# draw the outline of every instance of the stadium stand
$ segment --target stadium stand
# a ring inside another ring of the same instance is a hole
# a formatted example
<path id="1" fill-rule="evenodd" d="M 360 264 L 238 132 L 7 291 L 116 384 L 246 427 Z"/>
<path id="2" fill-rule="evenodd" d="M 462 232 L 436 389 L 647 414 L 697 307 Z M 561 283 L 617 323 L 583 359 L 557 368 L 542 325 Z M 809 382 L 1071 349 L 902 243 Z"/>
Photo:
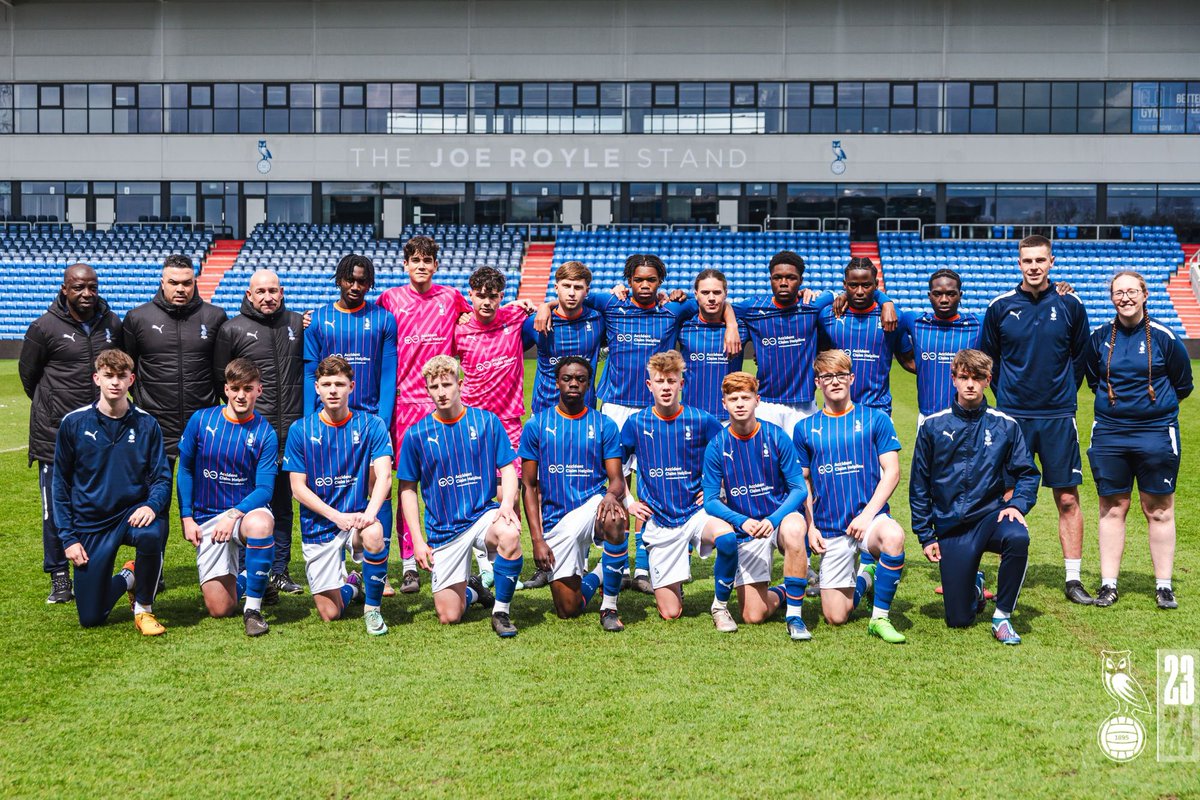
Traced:
<path id="1" fill-rule="evenodd" d="M 1142 274 L 1151 288 L 1150 314 L 1182 337 L 1184 328 L 1164 287 L 1183 262 L 1183 253 L 1174 230 L 1168 226 L 1131 227 L 1128 239 L 1085 241 L 1070 237 L 1070 226 L 1057 226 L 1053 245 L 1055 262 L 1052 278 L 1070 282 L 1087 307 L 1090 325 L 1095 327 L 1110 319 L 1113 313 L 1107 290 L 1108 278 L 1118 270 L 1133 270 Z M 927 309 L 928 276 L 939 267 L 958 270 L 964 281 L 963 310 L 982 314 L 991 298 L 1014 287 L 1017 282 L 1017 238 L 1001 238 L 986 240 L 924 239 L 916 232 L 880 232 L 879 237 L 880 255 L 888 277 L 887 291 L 902 309 Z M 938 231 L 948 236 L 949 225 Z"/>
<path id="2" fill-rule="evenodd" d="M 245 243 L 232 268 L 226 272 L 213 297 L 213 302 L 235 314 L 252 272 L 266 267 L 279 273 L 284 286 L 287 305 L 294 310 L 307 310 L 337 299 L 337 290 L 333 283 L 334 268 L 341 257 L 352 252 L 363 254 L 372 259 L 376 268 L 376 285 L 368 297 L 373 300 L 385 289 L 408 282 L 403 267 L 403 243 L 416 234 L 430 236 L 441 246 L 436 283 L 455 287 L 466 293 L 471 272 L 479 266 L 492 266 L 504 273 L 509 282 L 505 292 L 506 302 L 514 299 L 518 293 L 523 243 L 520 234 L 498 226 L 434 225 L 405 226 L 399 239 L 376 239 L 370 225 L 318 225 L 266 224 L 257 226 Z"/>
<path id="3" fill-rule="evenodd" d="M 114 226 L 106 232 L 79 232 L 66 225 L 0 225 L 0 340 L 21 340 L 32 320 L 43 313 L 58 293 L 64 269 L 70 264 L 82 261 L 95 267 L 99 277 L 101 294 L 119 316 L 150 299 L 158 288 L 164 257 L 174 253 L 186 254 L 199 266 L 213 242 L 213 233 L 165 227 Z"/>
<path id="4" fill-rule="evenodd" d="M 806 261 L 805 284 L 816 288 L 831 288 L 841 285 L 842 270 L 850 256 L 849 232 L 786 231 L 740 232 L 709 230 L 663 230 L 614 227 L 585 232 L 565 231 L 560 233 L 555 246 L 553 266 L 554 271 L 567 261 L 579 260 L 593 272 L 593 287 L 607 289 L 623 280 L 624 263 L 628 255 L 639 252 L 659 255 L 666 264 L 668 272 L 665 288 L 690 290 L 692 279 L 703 268 L 719 268 L 728 278 L 730 299 L 736 301 L 770 291 L 767 266 L 771 257 L 780 250 L 791 250 L 801 255 Z M 547 291 L 547 297 L 554 295 L 552 284 Z"/>

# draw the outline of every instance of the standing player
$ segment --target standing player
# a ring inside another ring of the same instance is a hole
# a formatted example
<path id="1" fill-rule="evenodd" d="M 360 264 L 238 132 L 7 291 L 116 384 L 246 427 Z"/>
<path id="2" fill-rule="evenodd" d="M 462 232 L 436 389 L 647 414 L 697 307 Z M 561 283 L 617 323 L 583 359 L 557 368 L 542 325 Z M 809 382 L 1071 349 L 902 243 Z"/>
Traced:
<path id="1" fill-rule="evenodd" d="M 622 470 L 619 434 L 613 420 L 586 406 L 584 399 L 593 378 L 591 364 L 579 356 L 566 356 L 555 367 L 560 400 L 557 406 L 534 414 L 525 425 L 521 441 L 523 503 L 537 567 L 549 574 L 555 611 L 560 618 L 579 617 L 598 588 L 604 586 L 600 618 L 603 630 L 616 633 L 625 629 L 617 613 L 617 600 L 627 562 L 627 537 L 626 486 Z M 588 550 L 593 543 L 603 545 L 602 561 L 592 573 L 586 570 Z"/>
<path id="2" fill-rule="evenodd" d="M 413 236 L 404 245 L 404 265 L 410 281 L 409 285 L 387 289 L 378 299 L 378 304 L 394 316 L 397 330 L 396 402 L 391 429 L 393 448 L 399 452 L 407 429 L 433 410 L 420 373 L 422 366 L 435 356 L 452 352 L 454 328 L 460 315 L 472 309 L 457 289 L 432 283 L 438 268 L 438 245 L 428 236 Z M 413 553 L 412 536 L 399 513 L 398 523 L 401 530 L 401 554 L 403 561 L 402 593 L 416 593 L 419 589 L 419 578 Z"/>
<path id="3" fill-rule="evenodd" d="M 57 529 L 53 512 L 53 494 L 55 441 L 61 419 L 69 411 L 96 400 L 99 392 L 93 378 L 95 358 L 103 349 L 122 347 L 122 331 L 120 321 L 100 295 L 96 273 L 89 265 L 78 263 L 66 268 L 58 295 L 48 309 L 28 327 L 19 358 L 19 373 L 24 390 L 31 401 L 29 417 L 28 464 L 37 462 L 42 515 L 43 571 L 50 575 L 51 589 L 45 602 L 54 604 L 71 602 L 73 595 L 68 562 Z"/>
<path id="4" fill-rule="evenodd" d="M 839 317 L 828 307 L 822 310 L 820 316 L 820 350 L 841 349 L 851 357 L 855 380 L 852 386 L 852 401 L 858 404 L 880 409 L 890 416 L 892 407 L 890 388 L 890 374 L 893 357 L 912 365 L 911 347 L 898 330 L 886 331 L 877 295 L 878 270 L 870 258 L 853 258 L 844 269 L 844 286 L 848 301 L 847 312 Z"/>
<path id="5" fill-rule="evenodd" d="M 664 619 L 677 619 L 682 613 L 682 583 L 690 577 L 689 549 L 700 545 L 703 532 L 710 519 L 702 507 L 701 472 L 707 443 L 723 429 L 714 416 L 696 407 L 682 405 L 681 398 L 684 385 L 685 362 L 679 352 L 673 350 L 651 356 L 647 365 L 647 383 L 655 404 L 630 416 L 621 431 L 621 444 L 626 459 L 636 456 L 639 460 L 638 501 L 629 505 L 629 513 L 644 522 L 642 535 L 647 551 L 650 578 L 659 612 Z M 724 334 L 724 325 L 720 323 L 720 336 Z"/>
<path id="6" fill-rule="evenodd" d="M 389 550 L 378 515 L 392 488 L 391 446 L 385 426 L 376 415 L 352 412 L 348 401 L 354 389 L 354 369 L 341 356 L 328 356 L 316 369 L 316 390 L 324 409 L 294 422 L 289 431 L 283 467 L 290 475 L 292 490 L 301 507 L 301 538 L 307 578 L 318 612 L 325 622 L 339 618 L 359 591 L 357 573 L 347 577 L 344 550 L 362 551 L 364 607 L 364 621 L 369 635 L 383 635 L 388 631 L 379 609 L 386 579 Z"/>
<path id="7" fill-rule="evenodd" d="M 731 355 L 727 352 L 725 339 L 727 331 L 725 320 L 728 289 L 725 275 L 717 269 L 704 269 L 696 277 L 694 283 L 695 299 L 698 305 L 698 314 L 694 317 L 684 320 L 679 330 L 679 351 L 684 361 L 690 365 L 687 370 L 687 397 L 689 404 L 721 420 L 728 420 L 728 414 L 722 402 L 721 383 L 728 373 L 743 370 L 743 356 L 741 351 Z M 738 324 L 739 338 L 743 346 L 750 335 L 740 320 Z"/>
<path id="8" fill-rule="evenodd" d="M 261 372 L 251 360 L 239 357 L 226 366 L 224 392 L 229 404 L 196 411 L 190 418 L 179 441 L 178 494 L 183 535 L 196 549 L 201 590 L 209 614 L 215 618 L 235 614 L 239 594 L 245 594 L 243 618 L 246 635 L 254 637 L 267 633 L 269 629 L 260 612 L 273 560 L 273 517 L 268 507 L 273 492 L 277 468 L 278 439 L 269 422 L 254 410 L 262 391 Z M 245 546 L 245 573 L 238 574 L 239 549 Z"/>
<path id="9" fill-rule="evenodd" d="M 794 436 L 798 458 L 810 486 L 808 539 L 813 551 L 822 555 L 820 580 L 822 611 L 828 624 L 844 625 L 866 589 L 870 575 L 875 575 L 874 605 L 867 633 L 890 643 L 903 643 L 906 638 L 893 627 L 888 615 L 904 566 L 904 531 L 890 516 L 888 501 L 900 481 L 899 442 L 892 420 L 879 409 L 856 405 L 850 400 L 854 380 L 851 359 L 843 350 L 826 350 L 815 357 L 816 380 L 825 401 L 821 412 L 798 423 Z M 877 563 L 855 576 L 855 561 L 860 552 L 869 553 Z"/>
<path id="10" fill-rule="evenodd" d="M 535 317 L 526 318 L 523 328 L 526 346 L 534 345 L 537 349 L 537 365 L 533 388 L 532 409 L 534 413 L 557 405 L 559 397 L 555 376 L 555 367 L 561 358 L 572 355 L 582 357 L 594 366 L 598 363 L 600 348 L 604 343 L 605 323 L 602 313 L 583 304 L 592 280 L 592 274 L 585 265 L 577 261 L 563 263 L 556 273 L 556 285 L 557 306 L 553 311 L 554 326 L 542 334 L 537 331 Z M 596 403 L 594 387 L 589 387 L 584 402 L 589 407 L 594 408 Z"/>
<path id="11" fill-rule="evenodd" d="M 84 628 L 102 625 L 121 596 L 128 591 L 133 608 L 135 626 L 142 635 L 155 636 L 166 632 L 154 615 L 152 606 L 162 566 L 161 540 L 171 480 L 158 424 L 152 416 L 132 405 L 127 396 L 134 379 L 131 359 L 122 351 L 111 349 L 102 351 L 95 360 L 94 382 L 100 389 L 100 400 L 64 415 L 59 427 L 54 462 L 53 498 L 55 519 L 66 557 L 75 566 L 75 595 L 79 622 Z M 117 575 L 112 574 L 119 546 L 135 546 L 137 554 Z"/>
<path id="12" fill-rule="evenodd" d="M 520 523 L 515 510 L 518 482 L 514 464 L 515 456 L 499 417 L 488 411 L 463 405 L 463 380 L 459 363 L 449 356 L 436 356 L 423 367 L 422 374 L 436 410 L 412 426 L 405 438 L 398 465 L 402 513 L 414 535 L 415 558 L 421 567 L 432 573 L 431 586 L 435 607 L 441 624 L 458 623 L 471 603 L 494 604 L 491 614 L 492 628 L 503 639 L 518 634 L 510 618 L 510 605 L 523 564 L 520 542 Z M 495 554 L 496 596 L 491 598 L 479 577 L 470 574 L 471 549 Z M 418 483 L 425 503 L 425 534 L 421 532 L 417 496 Z M 495 471 L 500 470 L 500 503 L 495 500 Z"/>
<path id="13" fill-rule="evenodd" d="M 801 288 L 805 266 L 802 256 L 790 251 L 780 251 L 773 256 L 769 265 L 771 294 L 738 303 L 734 308 L 754 343 L 762 399 L 755 417 L 776 424 L 790 437 L 798 421 L 816 412 L 814 383 L 812 363 L 817 351 L 819 314 L 836 300 L 832 292 L 815 295 Z M 895 326 L 895 310 L 889 299 L 880 292 L 885 326 Z"/>
<path id="14" fill-rule="evenodd" d="M 351 410 L 379 416 L 390 432 L 395 405 L 396 387 L 396 321 L 390 313 L 375 303 L 367 303 L 366 296 L 376 283 L 374 265 L 370 258 L 357 254 L 348 254 L 337 263 L 334 280 L 340 296 L 338 301 L 316 309 L 304 335 L 304 413 L 309 414 L 320 409 L 315 389 L 315 371 L 318 364 L 329 355 L 340 355 L 354 368 L 356 390 L 351 396 Z M 393 520 L 390 498 L 385 503 L 380 515 L 385 537 L 390 542 Z M 389 582 L 385 582 L 384 597 L 395 595 Z"/>
<path id="15" fill-rule="evenodd" d="M 808 563 L 805 520 L 800 510 L 808 493 L 792 442 L 778 425 L 757 420 L 754 413 L 759 401 L 757 380 L 746 372 L 736 372 L 725 377 L 722 388 L 724 401 L 730 416 L 729 426 L 718 433 L 707 446 L 702 479 L 705 512 L 719 521 L 705 531 L 700 554 L 716 548 L 717 554 L 714 565 L 715 596 L 711 612 L 718 631 L 731 632 L 738 630 L 726 606 L 732 590 L 736 585 L 744 623 L 762 623 L 784 605 L 789 636 L 798 642 L 812 638 L 800 614 L 807 584 Z M 784 553 L 784 585 L 768 587 L 776 548 Z"/>
<path id="16" fill-rule="evenodd" d="M 918 426 L 926 416 L 949 407 L 955 396 L 950 366 L 956 353 L 962 349 L 978 349 L 981 332 L 981 320 L 971 312 L 960 312 L 959 307 L 962 297 L 962 281 L 958 273 L 950 269 L 939 269 L 930 276 L 928 296 L 933 313 L 906 312 L 901 316 L 900 331 L 912 348 L 912 360 L 901 359 L 902 366 L 916 375 L 918 411 Z"/>
<path id="17" fill-rule="evenodd" d="M 1074 294 L 1060 295 L 1049 277 L 1054 264 L 1050 241 L 1040 236 L 1029 236 L 1019 243 L 1019 262 L 1022 280 L 1018 287 L 993 299 L 985 314 L 980 349 L 991 357 L 995 366 L 994 390 L 998 409 L 1012 416 L 1020 425 L 1028 450 L 1039 458 L 1044 485 L 1052 489 L 1058 513 L 1058 526 L 1065 567 L 1064 593 L 1069 601 L 1086 605 L 1094 603 L 1080 581 L 1083 527 L 1078 488 L 1083 477 L 1075 416 L 1078 390 L 1084 377 L 1083 358 L 1090 332 L 1083 302 Z"/>
<path id="18" fill-rule="evenodd" d="M 1018 424 L 1012 417 L 988 407 L 984 393 L 991 378 L 991 359 L 978 350 L 965 350 L 956 355 L 952 365 L 957 398 L 951 407 L 926 417 L 917 433 L 910 478 L 910 507 L 913 527 L 927 559 L 940 566 L 946 624 L 950 627 L 967 627 L 984 607 L 983 574 L 977 570 L 984 551 L 1001 554 L 992 627 L 993 636 L 1003 644 L 1018 645 L 1022 641 L 1010 622 L 1027 568 L 1029 539 L 1025 516 L 1036 502 L 1039 476 Z"/>
<path id="19" fill-rule="evenodd" d="M 1110 284 L 1110 293 L 1116 312 L 1115 320 L 1091 333 L 1085 357 L 1086 379 L 1095 393 L 1095 420 L 1088 454 L 1099 497 L 1099 534 L 1101 585 L 1094 604 L 1106 608 L 1117 601 L 1117 582 L 1125 541 L 1125 526 L 1134 480 L 1136 476 L 1141 507 L 1147 521 L 1150 549 L 1156 580 L 1156 600 L 1159 608 L 1177 609 L 1172 580 L 1176 534 L 1174 496 L 1180 461 L 1179 402 L 1193 391 L 1191 364 L 1185 348 L 1168 328 L 1153 321 L 1147 312 L 1148 291 L 1143 277 L 1134 271 L 1117 272 Z"/>

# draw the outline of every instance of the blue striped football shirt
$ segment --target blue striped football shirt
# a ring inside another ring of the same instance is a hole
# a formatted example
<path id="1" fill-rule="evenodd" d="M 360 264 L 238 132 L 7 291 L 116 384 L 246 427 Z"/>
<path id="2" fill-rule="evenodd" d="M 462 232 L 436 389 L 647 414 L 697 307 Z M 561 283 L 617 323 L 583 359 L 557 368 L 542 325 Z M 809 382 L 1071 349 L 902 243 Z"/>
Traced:
<path id="1" fill-rule="evenodd" d="M 355 385 L 349 401 L 351 409 L 377 415 L 390 427 L 396 397 L 397 331 L 395 316 L 373 302 L 365 302 L 355 311 L 345 311 L 336 303 L 317 308 L 304 334 L 304 409 L 306 414 L 319 410 L 321 406 L 315 391 L 315 371 L 321 360 L 331 355 L 339 355 L 346 359 L 354 370 Z"/>
<path id="2" fill-rule="evenodd" d="M 811 403 L 815 396 L 813 361 L 817 352 L 819 316 L 822 310 L 832 304 L 835 295 L 828 291 L 821 294 L 812 305 L 797 302 L 790 306 L 779 306 L 771 294 L 735 304 L 734 308 L 740 322 L 744 324 L 754 345 L 760 396 L 766 402 L 797 404 Z"/>
<path id="3" fill-rule="evenodd" d="M 669 528 L 683 525 L 702 505 L 700 478 L 707 444 L 723 429 L 719 421 L 706 411 L 690 406 L 682 406 L 674 417 L 662 418 L 654 407 L 639 411 L 626 421 L 621 431 L 621 443 L 625 458 L 636 455 L 638 462 L 637 490 L 639 499 L 651 508 L 655 523 Z"/>
<path id="4" fill-rule="evenodd" d="M 179 471 L 177 486 L 181 517 L 191 517 L 200 525 L 232 508 L 245 513 L 268 505 L 272 497 L 277 467 L 278 439 L 269 421 L 257 412 L 244 423 L 228 416 L 224 405 L 195 411 L 186 425 L 179 443 Z"/>
<path id="5" fill-rule="evenodd" d="M 537 345 L 537 363 L 533 388 L 532 411 L 537 412 L 557 405 L 559 398 L 554 371 L 559 361 L 568 356 L 579 356 L 591 362 L 595 376 L 601 347 L 604 343 L 605 323 L 603 315 L 595 309 L 583 305 L 580 315 L 573 319 L 568 319 L 556 313 L 550 333 L 541 334 L 534 331 L 534 317 L 527 318 L 523 325 L 523 335 L 526 345 Z M 595 388 L 590 386 L 585 397 L 585 405 L 595 408 L 596 403 Z"/>
<path id="6" fill-rule="evenodd" d="M 890 372 L 894 355 L 909 352 L 910 348 L 902 336 L 899 328 L 889 333 L 882 328 L 881 305 L 877 302 L 864 311 L 856 311 L 848 307 L 841 317 L 834 316 L 832 307 L 824 309 L 820 316 L 820 350 L 839 348 L 848 353 L 851 359 L 854 379 L 851 389 L 852 400 L 857 404 L 868 405 L 891 413 Z"/>
<path id="7" fill-rule="evenodd" d="M 947 320 L 940 319 L 932 313 L 905 312 L 901 317 L 900 327 L 914 353 L 919 413 L 926 416 L 949 407 L 955 396 L 950 366 L 956 353 L 966 348 L 979 349 L 982 321 L 972 313 L 962 312 Z"/>
<path id="8" fill-rule="evenodd" d="M 620 300 L 609 294 L 589 294 L 585 302 L 604 314 L 607 343 L 609 351 L 605 367 L 600 376 L 597 393 L 600 400 L 638 408 L 650 406 L 653 401 L 646 383 L 646 365 L 650 356 L 674 348 L 678 337 L 680 324 L 686 319 L 696 315 L 698 307 L 694 300 L 643 307 L 630 300 Z"/>
<path id="9" fill-rule="evenodd" d="M 393 456 L 389 433 L 379 416 L 354 411 L 345 421 L 336 425 L 327 421 L 322 410 L 294 422 L 290 427 L 282 467 L 284 471 L 305 474 L 307 486 L 325 503 L 341 513 L 356 513 L 365 510 L 369 500 L 369 478 L 372 463 L 379 458 Z M 339 534 L 338 525 L 300 504 L 302 541 L 310 543 L 323 543 L 333 540 Z"/>
<path id="10" fill-rule="evenodd" d="M 724 490 L 725 498 L 723 505 L 731 514 L 722 518 L 738 528 L 749 519 L 763 519 L 771 517 L 780 509 L 792 489 L 806 490 L 802 469 L 797 460 L 794 445 L 782 428 L 769 422 L 758 421 L 758 427 L 754 434 L 744 439 L 728 428 L 723 428 L 709 444 L 706 450 L 702 483 L 706 506 Z"/>
<path id="11" fill-rule="evenodd" d="M 794 442 L 801 467 L 809 470 L 813 493 L 813 523 L 826 539 L 844 534 L 851 521 L 866 507 L 878 486 L 881 476 L 879 458 L 881 454 L 902 449 L 892 421 L 882 410 L 856 405 L 844 414 L 833 415 L 824 410 L 798 422 L 794 432 Z M 890 510 L 886 503 L 881 510 L 886 513 Z"/>
<path id="12" fill-rule="evenodd" d="M 588 407 L 577 417 L 566 416 L 556 406 L 534 414 L 524 426 L 518 450 L 520 459 L 537 461 L 542 504 L 543 528 L 548 532 L 568 513 L 581 506 L 593 497 L 607 493 L 606 459 L 622 457 L 618 431 L 613 420 Z"/>
<path id="13" fill-rule="evenodd" d="M 498 507 L 496 496 L 496 470 L 512 463 L 516 457 L 500 419 L 493 412 L 467 406 L 456 420 L 448 423 L 431 412 L 406 431 L 395 473 L 400 480 L 418 482 L 425 505 L 426 542 L 434 548 L 447 543 L 470 528 L 484 512 Z"/>
<path id="14" fill-rule="evenodd" d="M 744 358 L 741 352 L 731 357 L 725 353 L 724 340 L 726 327 L 724 322 L 706 323 L 698 315 L 683 322 L 679 332 L 679 349 L 686 363 L 684 397 L 689 405 L 697 407 L 721 420 L 728 419 L 728 413 L 723 405 L 721 384 L 727 374 L 743 369 Z M 738 323 L 739 335 L 743 343 L 749 340 L 749 331 L 740 319 Z"/>

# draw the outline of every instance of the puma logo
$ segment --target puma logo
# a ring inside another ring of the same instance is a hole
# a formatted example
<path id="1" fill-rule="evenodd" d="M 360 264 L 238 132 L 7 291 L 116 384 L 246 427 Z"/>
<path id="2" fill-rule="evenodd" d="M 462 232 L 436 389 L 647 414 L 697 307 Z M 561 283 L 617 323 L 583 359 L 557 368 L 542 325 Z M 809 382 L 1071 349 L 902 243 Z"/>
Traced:
<path id="1" fill-rule="evenodd" d="M 731 460 L 735 459 L 734 458 L 734 453 L 731 451 L 722 451 L 724 457 L 728 458 Z"/>
<path id="2" fill-rule="evenodd" d="M 74 342 L 76 341 L 75 337 L 75 333 L 62 333 L 63 338 L 67 338 Z"/>
<path id="3" fill-rule="evenodd" d="M 436 445 L 440 445 L 439 439 L 440 435 L 439 433 L 437 436 L 427 436 L 427 441 L 432 443 Z"/>
<path id="4" fill-rule="evenodd" d="M 165 333 L 164 332 L 164 324 L 150 326 L 161 334 Z"/>
<path id="5" fill-rule="evenodd" d="M 90 431 L 85 430 L 83 435 L 91 437 L 94 441 L 98 441 L 97 438 L 96 432 Z"/>
<path id="6" fill-rule="evenodd" d="M 310 441 L 318 445 L 322 445 L 322 437 L 314 436 L 310 436 Z"/>
<path id="7" fill-rule="evenodd" d="M 653 432 L 649 431 L 650 430 L 643 429 L 643 434 L 647 437 L 653 440 L 654 437 Z"/>
<path id="8" fill-rule="evenodd" d="M 335 327 L 334 323 L 330 320 L 324 320 L 324 325 L 331 327 Z"/>
<path id="9" fill-rule="evenodd" d="M 215 436 L 217 432 L 217 428 L 210 426 L 206 426 L 206 429 L 210 434 Z"/>
<path id="10" fill-rule="evenodd" d="M 249 338 L 252 338 L 258 341 L 258 331 L 247 331 L 245 335 Z"/>
<path id="11" fill-rule="evenodd" d="M 943 435 L 948 437 L 953 443 L 954 440 L 954 433 L 949 431 L 942 431 Z"/>
<path id="12" fill-rule="evenodd" d="M 1023 311 L 1011 310 L 1010 309 L 1009 314 L 1019 320 L 1020 316 Z"/>

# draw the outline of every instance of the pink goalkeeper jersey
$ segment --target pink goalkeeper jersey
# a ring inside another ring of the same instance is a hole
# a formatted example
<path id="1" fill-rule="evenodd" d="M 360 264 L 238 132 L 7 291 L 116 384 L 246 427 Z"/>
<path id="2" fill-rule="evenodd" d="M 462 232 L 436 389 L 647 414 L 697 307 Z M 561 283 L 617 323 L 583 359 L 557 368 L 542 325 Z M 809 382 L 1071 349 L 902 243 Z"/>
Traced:
<path id="1" fill-rule="evenodd" d="M 456 329 L 454 353 L 461 361 L 465 376 L 462 398 L 466 405 L 490 411 L 503 420 L 518 419 L 524 414 L 524 360 L 522 334 L 522 325 L 527 315 L 522 309 L 511 305 L 499 309 L 491 325 L 482 326 L 474 316 Z"/>
<path id="2" fill-rule="evenodd" d="M 462 313 L 471 311 L 471 307 L 459 291 L 453 288 L 434 284 L 426 293 L 419 293 L 410 284 L 386 290 L 376 302 L 394 315 L 397 325 L 397 406 L 420 406 L 431 410 L 433 406 L 420 372 L 427 361 L 437 355 L 448 355 L 452 353 L 454 332 L 458 318 Z"/>

